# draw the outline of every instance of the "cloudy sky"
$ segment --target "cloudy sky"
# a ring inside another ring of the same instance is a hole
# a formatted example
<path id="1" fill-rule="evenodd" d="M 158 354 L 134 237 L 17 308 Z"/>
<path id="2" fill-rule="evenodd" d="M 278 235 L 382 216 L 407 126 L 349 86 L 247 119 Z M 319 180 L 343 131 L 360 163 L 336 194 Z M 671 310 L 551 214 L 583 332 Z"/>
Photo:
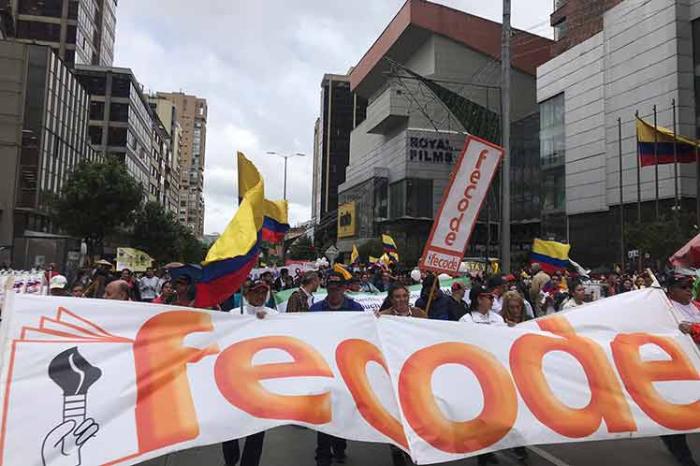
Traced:
<path id="1" fill-rule="evenodd" d="M 131 68 L 147 90 L 182 91 L 208 99 L 209 110 L 205 176 L 206 233 L 222 231 L 237 207 L 235 152 L 240 149 L 255 162 L 265 178 L 266 198 L 282 198 L 283 159 L 265 155 L 268 151 L 309 154 L 306 158 L 289 159 L 288 196 L 290 200 L 290 223 L 295 224 L 310 219 L 313 128 L 320 109 L 320 83 L 324 73 L 344 73 L 360 59 L 400 8 L 405 0 L 198 0 L 119 0 L 115 65 Z M 520 0 L 513 3 L 513 23 L 516 27 L 551 37 L 547 23 L 553 0 Z M 494 0 L 437 0 L 442 3 L 467 12 L 500 21 L 501 2 Z"/>

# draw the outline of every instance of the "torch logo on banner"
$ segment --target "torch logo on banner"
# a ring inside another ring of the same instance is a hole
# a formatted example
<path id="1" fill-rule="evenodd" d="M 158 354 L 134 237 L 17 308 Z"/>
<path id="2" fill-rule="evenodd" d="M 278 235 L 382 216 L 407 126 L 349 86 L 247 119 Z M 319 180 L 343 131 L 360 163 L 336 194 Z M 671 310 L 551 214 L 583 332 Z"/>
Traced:
<path id="1" fill-rule="evenodd" d="M 63 390 L 63 422 L 51 430 L 44 439 L 42 450 L 42 462 L 44 466 L 77 466 L 81 464 L 80 450 L 85 443 L 99 431 L 99 425 L 92 419 L 87 417 L 87 394 L 90 388 L 102 375 L 102 371 L 88 362 L 80 353 L 77 347 L 73 347 L 57 355 L 50 363 L 48 369 L 48 376 Z"/>

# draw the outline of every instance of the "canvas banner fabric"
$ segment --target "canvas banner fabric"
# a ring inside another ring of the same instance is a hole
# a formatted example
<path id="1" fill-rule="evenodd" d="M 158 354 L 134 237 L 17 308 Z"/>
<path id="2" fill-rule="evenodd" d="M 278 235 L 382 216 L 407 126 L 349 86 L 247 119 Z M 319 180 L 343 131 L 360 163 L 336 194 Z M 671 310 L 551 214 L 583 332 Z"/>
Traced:
<path id="1" fill-rule="evenodd" d="M 377 317 L 368 312 L 281 314 L 258 320 L 252 317 L 151 304 L 21 295 L 10 295 L 2 321 L 0 462 L 4 466 L 127 465 L 175 451 L 239 438 L 281 425 L 295 424 L 353 440 L 392 443 L 409 452 L 418 464 L 442 462 L 521 445 L 572 442 L 661 435 L 700 429 L 700 356 L 694 343 L 679 331 L 670 303 L 661 290 L 650 289 L 624 294 L 513 328 L 396 317 Z"/>

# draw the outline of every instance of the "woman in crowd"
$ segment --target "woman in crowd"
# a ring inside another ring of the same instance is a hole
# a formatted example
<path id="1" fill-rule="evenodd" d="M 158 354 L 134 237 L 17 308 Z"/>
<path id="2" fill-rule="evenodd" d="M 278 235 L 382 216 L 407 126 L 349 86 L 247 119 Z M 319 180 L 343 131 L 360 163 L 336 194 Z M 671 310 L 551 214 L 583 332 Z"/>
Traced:
<path id="1" fill-rule="evenodd" d="M 584 304 L 585 294 L 585 288 L 583 284 L 579 281 L 574 281 L 571 286 L 572 291 L 571 296 L 562 306 L 562 310 L 572 309 L 573 308 Z"/>
<path id="2" fill-rule="evenodd" d="M 389 295 L 388 295 L 390 307 L 386 309 L 379 311 L 379 315 L 386 315 L 410 317 L 427 318 L 427 315 L 424 310 L 414 307 L 409 304 L 410 293 L 407 287 L 402 284 L 395 283 L 389 291 Z"/>
<path id="3" fill-rule="evenodd" d="M 469 323 L 493 325 L 504 325 L 504 321 L 502 317 L 491 310 L 494 298 L 493 294 L 485 286 L 473 286 L 470 292 L 470 311 L 461 318 L 459 322 L 465 322 Z"/>
<path id="4" fill-rule="evenodd" d="M 506 324 L 511 327 L 527 320 L 527 314 L 525 308 L 525 302 L 522 296 L 517 291 L 509 291 L 504 294 L 503 299 L 502 316 Z"/>
<path id="5" fill-rule="evenodd" d="M 165 281 L 161 286 L 161 293 L 151 302 L 154 304 L 172 304 L 176 298 L 176 294 L 171 281 Z"/>

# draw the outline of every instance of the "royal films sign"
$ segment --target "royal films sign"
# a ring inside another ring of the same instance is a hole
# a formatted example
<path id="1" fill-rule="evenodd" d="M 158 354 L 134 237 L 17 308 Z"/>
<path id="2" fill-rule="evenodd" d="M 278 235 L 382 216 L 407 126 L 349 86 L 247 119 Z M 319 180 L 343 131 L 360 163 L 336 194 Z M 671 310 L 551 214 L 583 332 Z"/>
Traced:
<path id="1" fill-rule="evenodd" d="M 455 135 L 413 132 L 409 132 L 407 144 L 408 148 L 408 162 L 452 165 L 458 158 L 462 143 L 463 145 L 464 135 Z"/>

